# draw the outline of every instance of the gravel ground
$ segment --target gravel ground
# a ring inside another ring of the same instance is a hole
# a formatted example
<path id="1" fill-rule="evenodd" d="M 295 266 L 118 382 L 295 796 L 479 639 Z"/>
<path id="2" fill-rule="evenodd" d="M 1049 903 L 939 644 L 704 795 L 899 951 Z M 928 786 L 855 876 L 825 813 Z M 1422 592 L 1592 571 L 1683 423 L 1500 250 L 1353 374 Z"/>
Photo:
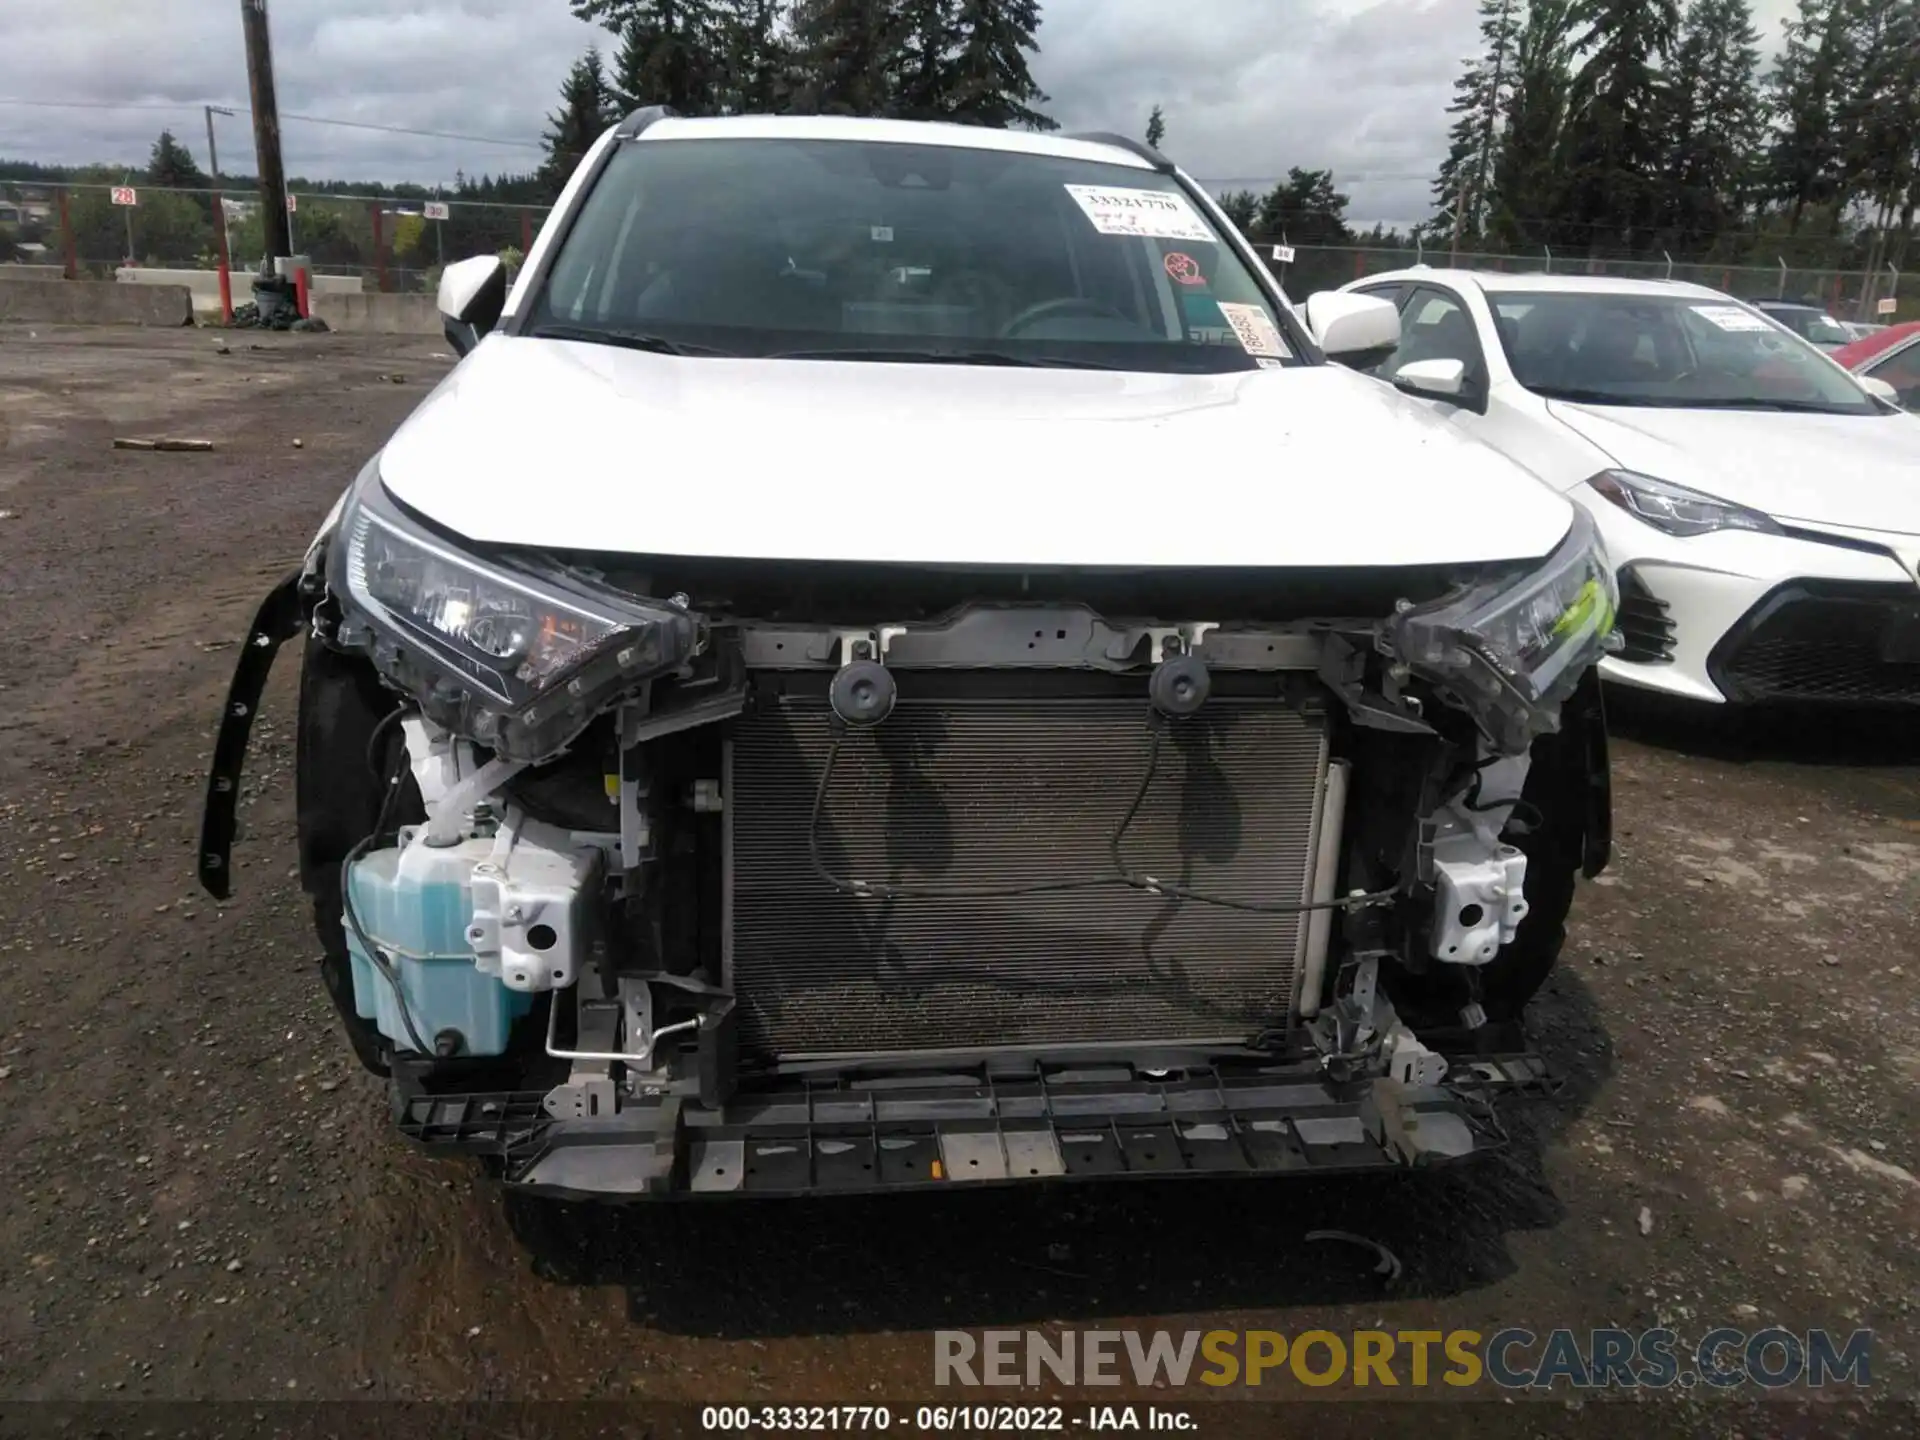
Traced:
<path id="1" fill-rule="evenodd" d="M 8 1181 L 0 1218 L 0 1400 L 452 1398 L 910 1402 L 931 1396 L 931 1328 L 1029 1325 L 1308 1329 L 1605 1326 L 1874 1329 L 1873 1390 L 1757 1406 L 1697 1390 L 1635 1407 L 1636 1433 L 1899 1433 L 1913 1425 L 1920 1200 L 1920 738 L 1907 726 L 1694 723 L 1634 706 L 1616 737 L 1617 859 L 1580 897 L 1566 958 L 1535 1014 L 1536 1040 L 1567 1085 L 1559 1099 L 1512 1113 L 1516 1144 L 1474 1171 L 1379 1181 L 1105 1187 L 791 1204 L 683 1206 L 567 1217 L 506 1201 L 466 1165 L 419 1158 L 390 1135 L 380 1086 L 354 1068 L 320 988 L 291 858 L 292 664 L 277 671 L 249 758 L 234 901 L 217 906 L 194 887 L 192 863 L 205 761 L 236 638 L 360 462 L 449 365 L 434 340 L 241 334 L 220 343 L 205 332 L 0 330 L 0 697 L 0 949 L 12 1000 L 0 1025 L 0 1087 Z M 1406 1272 L 1390 1289 L 1344 1249 L 1301 1243 L 1319 1225 L 1362 1232 L 1392 1248 Z M 211 438 L 213 453 L 116 452 L 110 440 L 125 434 Z M 1315 1411 L 1316 1434 L 1377 1433 L 1375 1413 L 1356 1404 Z M 1491 1407 L 1426 1405 L 1417 1420 L 1427 1433 L 1462 1433 Z M 1542 1434 L 1571 1416 L 1564 1393 L 1522 1406 Z"/>

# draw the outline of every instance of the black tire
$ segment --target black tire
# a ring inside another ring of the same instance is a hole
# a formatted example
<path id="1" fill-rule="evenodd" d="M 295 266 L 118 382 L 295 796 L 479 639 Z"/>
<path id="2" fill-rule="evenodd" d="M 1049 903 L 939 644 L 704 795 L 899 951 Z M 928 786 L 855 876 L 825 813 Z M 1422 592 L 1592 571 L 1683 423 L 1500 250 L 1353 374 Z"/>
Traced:
<path id="1" fill-rule="evenodd" d="M 381 780 L 368 766 L 368 748 L 379 722 L 398 702 L 365 663 L 335 653 L 310 635 L 303 655 L 296 750 L 296 811 L 303 887 L 312 900 L 315 930 L 321 945 L 320 975 L 355 1055 L 367 1070 L 382 1077 L 389 1073 L 390 1044 L 373 1023 L 357 1015 L 341 906 L 340 867 L 346 856 L 377 824 L 382 796 Z M 417 791 L 406 798 L 417 807 Z"/>

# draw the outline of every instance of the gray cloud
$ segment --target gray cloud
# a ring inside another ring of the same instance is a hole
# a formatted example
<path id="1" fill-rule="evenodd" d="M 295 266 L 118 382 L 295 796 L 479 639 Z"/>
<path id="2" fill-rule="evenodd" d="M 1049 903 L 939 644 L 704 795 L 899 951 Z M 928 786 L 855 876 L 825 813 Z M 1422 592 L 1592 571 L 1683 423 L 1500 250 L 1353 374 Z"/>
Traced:
<path id="1" fill-rule="evenodd" d="M 1047 0 L 1036 74 L 1063 125 L 1140 132 L 1153 103 L 1168 111 L 1170 152 L 1200 178 L 1249 187 L 1271 182 L 1291 166 L 1332 167 L 1361 219 L 1412 220 L 1427 213 L 1427 181 L 1445 148 L 1445 108 L 1462 61 L 1478 47 L 1473 0 Z M 425 0 L 400 11 L 388 0 L 272 0 L 276 71 L 282 111 L 534 143 L 569 63 L 590 43 L 610 44 L 612 37 L 571 17 L 563 0 Z M 105 110 L 0 106 L 0 154 L 50 162 L 143 161 L 153 136 L 165 125 L 205 163 L 201 103 L 246 104 L 246 80 L 238 8 L 231 0 L 63 0 L 59 4 L 11 6 L 0 56 L 0 98 L 123 103 L 161 108 Z M 287 121 L 284 154 L 292 174 L 432 183 L 468 173 L 529 169 L 535 149 L 358 131 Z M 245 114 L 219 123 L 223 155 L 234 168 L 253 168 L 251 133 Z M 1770 47 L 1793 0 L 1759 0 L 1756 10 Z"/>

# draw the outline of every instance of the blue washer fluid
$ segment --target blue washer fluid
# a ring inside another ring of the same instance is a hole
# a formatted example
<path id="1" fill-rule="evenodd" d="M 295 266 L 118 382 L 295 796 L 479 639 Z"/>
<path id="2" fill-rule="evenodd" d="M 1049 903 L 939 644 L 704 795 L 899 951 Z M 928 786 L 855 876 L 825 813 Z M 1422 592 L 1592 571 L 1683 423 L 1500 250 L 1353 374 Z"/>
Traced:
<path id="1" fill-rule="evenodd" d="M 533 998 L 478 970 L 465 935 L 472 911 L 470 877 L 473 864 L 488 859 L 494 842 L 476 837 L 443 849 L 408 843 L 411 834 L 402 832 L 402 847 L 373 851 L 354 863 L 348 876 L 356 915 L 369 938 L 387 955 L 399 977 L 413 1022 L 428 1045 L 449 1028 L 462 1036 L 461 1054 L 483 1056 L 504 1054 L 513 1022 L 531 1009 Z M 356 1010 L 399 1046 L 413 1048 L 390 985 L 367 955 L 349 925 L 347 935 Z"/>

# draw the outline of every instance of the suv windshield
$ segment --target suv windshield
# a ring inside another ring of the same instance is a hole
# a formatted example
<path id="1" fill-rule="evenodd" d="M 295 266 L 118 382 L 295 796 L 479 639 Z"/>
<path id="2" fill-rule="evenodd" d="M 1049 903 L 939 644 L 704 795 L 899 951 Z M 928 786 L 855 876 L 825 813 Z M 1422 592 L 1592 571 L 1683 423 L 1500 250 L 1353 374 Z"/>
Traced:
<path id="1" fill-rule="evenodd" d="M 1543 396 L 1608 405 L 1799 410 L 1865 415 L 1883 413 L 1843 371 L 1803 342 L 1736 302 L 1687 296 L 1513 291 L 1489 294 L 1500 341 L 1519 384 Z"/>
<path id="2" fill-rule="evenodd" d="M 1084 160 L 986 149 L 847 140 L 716 138 L 623 143 L 583 204 L 530 311 L 527 332 L 699 354 L 1077 366 L 1159 372 L 1221 372 L 1302 363 L 1302 341 L 1239 256 L 1170 174 Z"/>

